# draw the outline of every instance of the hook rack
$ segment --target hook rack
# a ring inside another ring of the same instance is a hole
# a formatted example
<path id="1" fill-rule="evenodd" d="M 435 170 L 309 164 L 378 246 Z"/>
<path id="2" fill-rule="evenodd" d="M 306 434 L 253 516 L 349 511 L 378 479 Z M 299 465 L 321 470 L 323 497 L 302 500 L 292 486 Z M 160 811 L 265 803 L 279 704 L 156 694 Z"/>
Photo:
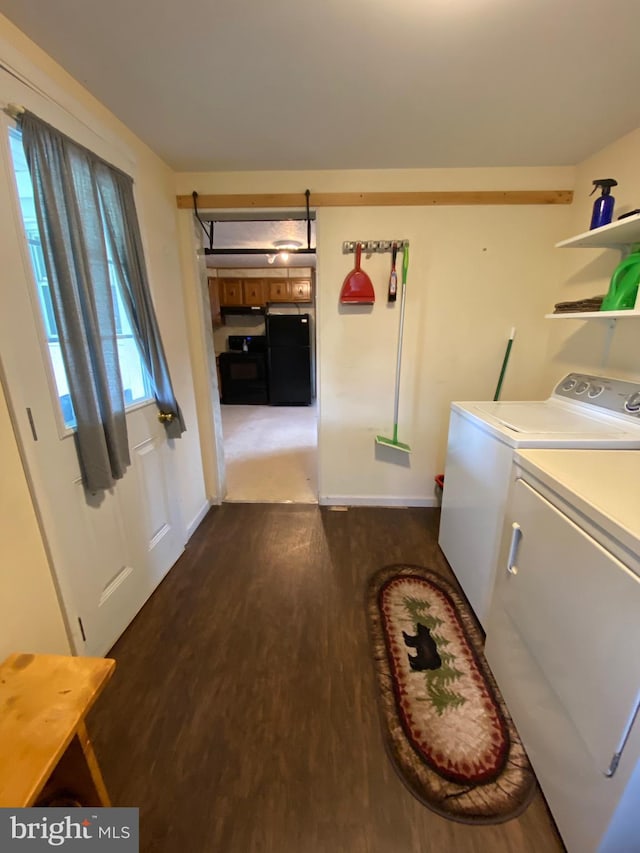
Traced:
<path id="1" fill-rule="evenodd" d="M 343 254 L 347 254 L 354 253 L 356 249 L 356 245 L 360 243 L 363 253 L 367 255 L 374 253 L 388 253 L 392 251 L 392 247 L 394 242 L 398 249 L 402 249 L 409 246 L 409 240 L 380 240 L 366 241 L 360 240 L 358 241 L 345 241 L 342 245 L 342 250 Z"/>

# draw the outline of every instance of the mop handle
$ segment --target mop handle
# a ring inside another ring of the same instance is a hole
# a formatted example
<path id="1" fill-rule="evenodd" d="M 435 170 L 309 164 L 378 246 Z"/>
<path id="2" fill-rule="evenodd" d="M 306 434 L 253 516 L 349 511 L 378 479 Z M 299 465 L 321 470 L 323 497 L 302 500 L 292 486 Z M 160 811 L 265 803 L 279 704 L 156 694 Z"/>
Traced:
<path id="1" fill-rule="evenodd" d="M 495 401 L 499 400 L 500 393 L 508 362 L 515 335 L 515 327 L 512 327 L 504 356 L 501 370 L 498 381 L 493 400 Z"/>
<path id="2" fill-rule="evenodd" d="M 394 409 L 394 439 L 397 439 L 397 429 L 399 410 L 399 399 L 401 370 L 402 350 L 403 334 L 405 311 L 405 303 L 406 287 L 409 258 L 409 245 L 404 245 L 403 250 L 402 283 L 398 343 L 396 373 L 396 383 Z"/>

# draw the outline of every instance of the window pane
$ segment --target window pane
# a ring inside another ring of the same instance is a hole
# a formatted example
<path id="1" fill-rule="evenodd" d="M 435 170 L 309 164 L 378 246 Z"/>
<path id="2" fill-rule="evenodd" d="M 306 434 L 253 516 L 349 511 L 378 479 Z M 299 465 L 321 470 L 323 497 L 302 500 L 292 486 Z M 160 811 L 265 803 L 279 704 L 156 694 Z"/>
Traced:
<path id="1" fill-rule="evenodd" d="M 67 378 L 58 341 L 58 334 L 53 312 L 35 211 L 33 189 L 22 145 L 20 132 L 12 127 L 9 131 L 9 138 L 22 216 L 39 302 L 61 409 L 66 428 L 74 428 L 76 423 L 69 393 Z"/>
<path id="2" fill-rule="evenodd" d="M 35 211 L 33 188 L 24 153 L 20 131 L 12 127 L 8 132 L 23 222 L 41 311 L 41 315 L 49 350 L 50 359 L 64 421 L 66 428 L 75 428 L 76 422 L 70 397 L 67 378 L 60 347 Z M 124 391 L 125 405 L 128 406 L 152 398 L 150 385 L 121 299 L 120 288 L 108 245 L 106 240 L 111 281 L 114 299 L 114 309 L 121 377 Z"/>

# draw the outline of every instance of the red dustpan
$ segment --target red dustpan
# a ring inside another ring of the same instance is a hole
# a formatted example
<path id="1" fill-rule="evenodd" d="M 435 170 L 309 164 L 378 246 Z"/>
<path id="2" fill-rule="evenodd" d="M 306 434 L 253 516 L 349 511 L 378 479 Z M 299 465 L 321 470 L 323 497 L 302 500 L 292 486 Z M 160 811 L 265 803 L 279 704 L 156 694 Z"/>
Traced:
<path id="1" fill-rule="evenodd" d="M 371 281 L 368 275 L 360 269 L 361 253 L 361 244 L 357 242 L 355 256 L 356 256 L 355 267 L 345 278 L 340 294 L 340 303 L 345 304 L 373 304 L 375 301 L 375 292 Z"/>

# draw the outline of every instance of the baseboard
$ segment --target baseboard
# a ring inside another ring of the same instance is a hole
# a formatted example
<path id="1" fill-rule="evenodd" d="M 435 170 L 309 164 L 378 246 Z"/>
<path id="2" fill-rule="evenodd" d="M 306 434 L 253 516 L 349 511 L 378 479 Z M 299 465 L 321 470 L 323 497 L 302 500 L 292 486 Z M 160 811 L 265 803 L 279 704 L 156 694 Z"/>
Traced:
<path id="1" fill-rule="evenodd" d="M 361 506 L 384 507 L 434 507 L 438 505 L 436 497 L 413 498 L 408 498 L 385 496 L 340 495 L 338 496 L 320 496 L 318 501 L 321 506 L 333 505 L 340 506 Z"/>
<path id="2" fill-rule="evenodd" d="M 208 512 L 211 506 L 211 502 L 207 499 L 189 524 L 188 524 L 186 532 L 187 536 L 187 543 Z"/>

